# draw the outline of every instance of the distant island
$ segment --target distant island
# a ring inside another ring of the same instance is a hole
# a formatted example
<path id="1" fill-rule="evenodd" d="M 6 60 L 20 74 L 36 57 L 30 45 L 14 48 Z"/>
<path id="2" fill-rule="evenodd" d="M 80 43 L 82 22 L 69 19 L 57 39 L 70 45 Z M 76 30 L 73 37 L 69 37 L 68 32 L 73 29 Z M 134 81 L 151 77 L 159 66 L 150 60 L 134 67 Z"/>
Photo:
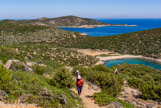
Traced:
<path id="1" fill-rule="evenodd" d="M 10 23 L 22 24 L 37 25 L 45 26 L 60 27 L 64 27 L 79 28 L 92 28 L 97 27 L 112 26 L 138 26 L 136 25 L 119 24 L 110 24 L 102 22 L 92 19 L 87 18 L 83 18 L 75 16 L 62 16 L 64 17 L 53 18 L 49 18 L 45 17 L 37 19 L 31 20 L 19 20 L 21 21 L 7 20 L 11 22 Z"/>

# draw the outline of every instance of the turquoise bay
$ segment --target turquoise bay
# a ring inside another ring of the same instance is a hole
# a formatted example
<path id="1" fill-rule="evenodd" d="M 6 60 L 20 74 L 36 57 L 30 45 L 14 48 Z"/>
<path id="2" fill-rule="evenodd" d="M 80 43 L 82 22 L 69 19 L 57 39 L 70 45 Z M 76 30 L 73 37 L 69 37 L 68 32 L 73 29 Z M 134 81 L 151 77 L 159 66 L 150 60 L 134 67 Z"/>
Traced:
<path id="1" fill-rule="evenodd" d="M 143 59 L 135 58 L 127 58 L 125 59 L 121 59 L 109 60 L 105 61 L 104 65 L 108 67 L 111 67 L 118 64 L 128 63 L 129 64 L 141 64 L 146 66 L 150 66 L 156 69 L 161 70 L 161 64 L 160 64 L 156 62 L 151 61 Z"/>

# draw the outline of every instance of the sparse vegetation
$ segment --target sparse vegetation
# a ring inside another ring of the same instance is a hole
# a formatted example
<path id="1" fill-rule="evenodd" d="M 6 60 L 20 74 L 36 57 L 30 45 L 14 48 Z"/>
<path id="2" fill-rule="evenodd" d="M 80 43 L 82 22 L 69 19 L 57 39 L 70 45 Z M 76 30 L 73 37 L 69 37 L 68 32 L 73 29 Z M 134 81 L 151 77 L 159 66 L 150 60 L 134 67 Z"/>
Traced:
<path id="1" fill-rule="evenodd" d="M 72 92 L 68 87 L 70 86 L 66 86 L 66 89 L 57 88 L 57 86 L 50 85 L 50 79 L 44 77 L 44 76 L 33 73 L 20 71 L 9 71 L 4 68 L 5 67 L 0 66 L 0 89 L 5 91 L 8 95 L 5 100 L 6 103 L 14 103 L 19 97 L 20 102 L 23 103 L 34 103 L 38 105 L 38 106 L 47 107 L 57 107 L 61 105 L 61 106 L 66 108 L 75 107 L 79 104 L 79 107 L 81 107 L 81 100 L 79 97 L 78 98 L 74 92 Z M 71 93 L 77 97 L 77 99 L 72 97 L 71 94 Z M 65 99 L 66 103 L 63 102 L 62 99 Z"/>
<path id="2" fill-rule="evenodd" d="M 102 92 L 99 93 L 95 94 L 94 93 L 93 97 L 95 100 L 95 102 L 101 106 L 104 106 L 109 104 L 113 102 L 117 102 L 121 103 L 124 108 L 134 108 L 134 105 L 132 105 L 119 99 L 113 97 L 106 94 Z"/>
<path id="3" fill-rule="evenodd" d="M 51 81 L 51 84 L 58 87 L 63 88 L 70 88 L 74 86 L 74 82 L 72 74 L 65 68 L 61 68 L 57 70 L 56 71 Z"/>

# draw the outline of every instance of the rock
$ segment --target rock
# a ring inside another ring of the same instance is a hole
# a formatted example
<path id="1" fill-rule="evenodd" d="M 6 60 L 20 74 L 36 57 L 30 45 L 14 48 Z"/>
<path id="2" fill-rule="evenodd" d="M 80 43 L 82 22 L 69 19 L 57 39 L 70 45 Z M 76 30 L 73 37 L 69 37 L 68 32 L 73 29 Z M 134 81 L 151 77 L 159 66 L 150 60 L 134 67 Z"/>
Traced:
<path id="1" fill-rule="evenodd" d="M 152 108 L 156 105 L 153 104 L 146 104 L 146 108 Z"/>
<path id="2" fill-rule="evenodd" d="M 48 100 L 52 99 L 53 95 L 51 92 L 51 91 L 46 88 L 42 88 L 38 94 L 38 95 L 43 97 L 43 98 Z"/>
<path id="3" fill-rule="evenodd" d="M 77 95 L 73 92 L 70 92 L 71 96 L 75 99 L 78 99 Z"/>
<path id="4" fill-rule="evenodd" d="M 100 88 L 98 85 L 91 83 L 87 81 L 86 82 L 88 85 L 88 89 L 92 89 L 97 91 L 95 92 L 100 92 L 101 89 Z"/>
<path id="5" fill-rule="evenodd" d="M 66 99 L 62 97 L 58 97 L 58 99 L 59 99 L 61 104 L 67 104 L 67 103 Z"/>
<path id="6" fill-rule="evenodd" d="M 0 100 L 3 101 L 8 95 L 4 90 L 0 90 Z"/>
<path id="7" fill-rule="evenodd" d="M 115 107 L 116 108 L 123 108 L 122 104 L 118 102 L 112 102 L 111 105 L 112 103 Z"/>
<path id="8" fill-rule="evenodd" d="M 20 96 L 19 99 L 19 103 L 24 103 L 28 101 L 30 99 L 31 95 L 29 94 L 24 94 Z"/>
<path id="9" fill-rule="evenodd" d="M 33 65 L 37 65 L 37 63 L 35 62 L 26 62 L 26 65 L 30 67 L 31 69 Z"/>
<path id="10" fill-rule="evenodd" d="M 73 71 L 73 67 L 69 66 L 65 66 L 65 68 L 69 70 L 69 72 L 72 72 Z"/>
<path id="11" fill-rule="evenodd" d="M 123 108 L 122 104 L 118 102 L 114 102 L 110 103 L 110 104 L 105 107 L 107 108 Z"/>
<path id="12" fill-rule="evenodd" d="M 115 108 L 115 105 L 111 104 L 110 104 L 105 107 L 106 108 Z"/>
<path id="13" fill-rule="evenodd" d="M 0 65 L 2 65 L 2 61 L 0 59 Z"/>
<path id="14" fill-rule="evenodd" d="M 17 70 L 26 71 L 30 71 L 31 73 L 32 69 L 29 67 L 23 62 L 19 60 L 11 59 L 12 60 L 8 60 L 5 65 L 6 69 L 10 70 L 19 71 Z"/>
<path id="15" fill-rule="evenodd" d="M 61 104 L 63 104 L 67 105 L 67 99 L 65 95 L 63 94 L 59 94 L 62 96 L 57 98 L 59 99 L 59 100 Z"/>

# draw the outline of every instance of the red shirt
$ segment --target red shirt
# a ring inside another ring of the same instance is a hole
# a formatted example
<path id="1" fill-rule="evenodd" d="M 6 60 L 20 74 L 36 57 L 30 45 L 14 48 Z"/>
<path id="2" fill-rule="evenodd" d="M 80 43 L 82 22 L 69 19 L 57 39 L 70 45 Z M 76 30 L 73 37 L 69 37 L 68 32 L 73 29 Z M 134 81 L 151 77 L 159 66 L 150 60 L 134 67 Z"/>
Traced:
<path id="1" fill-rule="evenodd" d="M 77 84 L 78 86 L 82 86 L 83 84 L 83 79 L 77 79 Z"/>

